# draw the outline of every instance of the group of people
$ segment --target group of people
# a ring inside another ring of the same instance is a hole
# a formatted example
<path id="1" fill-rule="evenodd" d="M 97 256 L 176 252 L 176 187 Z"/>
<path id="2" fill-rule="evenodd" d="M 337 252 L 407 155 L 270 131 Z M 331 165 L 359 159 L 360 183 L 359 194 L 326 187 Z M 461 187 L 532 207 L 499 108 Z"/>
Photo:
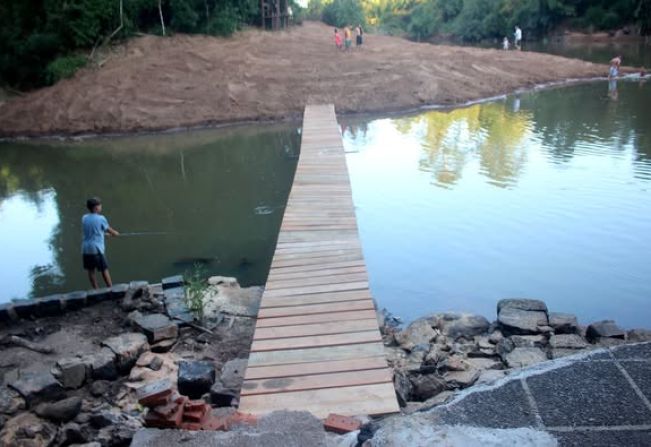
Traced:
<path id="1" fill-rule="evenodd" d="M 521 50 L 522 36 L 522 31 L 520 27 L 519 26 L 515 26 L 513 44 L 515 49 L 520 50 Z M 509 50 L 510 48 L 510 43 L 509 38 L 505 36 L 503 40 L 503 49 L 505 50 Z"/>
<path id="2" fill-rule="evenodd" d="M 346 51 L 352 48 L 352 32 L 350 27 L 346 26 L 343 30 L 343 38 L 342 36 L 342 32 L 337 28 L 334 29 L 335 44 L 337 49 Z M 359 48 L 363 43 L 363 39 L 364 33 L 361 24 L 355 27 L 354 30 L 356 38 L 356 47 Z"/>

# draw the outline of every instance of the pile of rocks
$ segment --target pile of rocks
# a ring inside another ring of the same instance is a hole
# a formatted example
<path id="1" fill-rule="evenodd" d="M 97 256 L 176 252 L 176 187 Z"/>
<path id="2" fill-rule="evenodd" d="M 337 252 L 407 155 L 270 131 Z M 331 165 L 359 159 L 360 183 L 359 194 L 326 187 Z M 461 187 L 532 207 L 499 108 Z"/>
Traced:
<path id="1" fill-rule="evenodd" d="M 545 303 L 539 300 L 525 299 L 504 299 L 497 303 L 497 321 L 491 323 L 482 316 L 464 313 L 438 313 L 415 320 L 402 331 L 391 325 L 381 325 L 389 362 L 394 369 L 394 382 L 399 400 L 406 413 L 434 406 L 444 402 L 458 390 L 480 383 L 491 383 L 505 376 L 510 370 L 569 355 L 589 349 L 632 341 L 651 340 L 651 331 L 635 330 L 626 333 L 611 321 L 596 322 L 586 327 L 580 326 L 575 315 L 549 312 Z M 385 314 L 379 321 L 387 321 Z"/>

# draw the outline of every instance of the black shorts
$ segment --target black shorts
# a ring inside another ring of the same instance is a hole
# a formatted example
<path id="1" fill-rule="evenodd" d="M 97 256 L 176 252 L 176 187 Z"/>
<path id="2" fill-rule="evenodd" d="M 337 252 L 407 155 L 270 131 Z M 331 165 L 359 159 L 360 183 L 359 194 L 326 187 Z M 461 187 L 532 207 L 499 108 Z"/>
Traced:
<path id="1" fill-rule="evenodd" d="M 108 264 L 106 259 L 104 255 L 100 253 L 101 254 L 83 254 L 83 268 L 90 271 L 95 270 L 102 272 L 108 269 Z"/>
<path id="2" fill-rule="evenodd" d="M 356 44 L 357 46 L 362 45 L 362 37 L 361 35 L 357 35 L 356 38 Z"/>

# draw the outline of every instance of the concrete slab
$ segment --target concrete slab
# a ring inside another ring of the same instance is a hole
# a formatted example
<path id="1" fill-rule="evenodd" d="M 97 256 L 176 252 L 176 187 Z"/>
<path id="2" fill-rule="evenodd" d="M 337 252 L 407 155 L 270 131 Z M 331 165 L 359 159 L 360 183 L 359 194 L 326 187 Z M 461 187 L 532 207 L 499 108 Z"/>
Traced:
<path id="1" fill-rule="evenodd" d="M 545 425 L 553 427 L 560 426 L 602 426 L 647 424 L 651 419 L 651 412 L 635 392 L 615 364 L 608 362 L 580 362 L 526 379 Z"/>
<path id="2" fill-rule="evenodd" d="M 613 355 L 618 359 L 642 359 L 651 360 L 651 343 L 640 343 L 642 344 L 628 345 L 617 347 L 612 349 Z"/>
<path id="3" fill-rule="evenodd" d="M 555 436 L 559 443 L 559 447 L 583 447 L 587 446 L 594 447 L 612 447 L 616 446 L 637 447 L 645 447 L 651 445 L 651 430 L 622 430 L 620 431 L 578 431 L 562 433 L 552 432 L 552 435 Z"/>
<path id="4" fill-rule="evenodd" d="M 494 428 L 510 428 L 535 426 L 535 419 L 520 381 L 515 380 L 498 388 L 482 392 L 472 393 L 457 403 L 436 410 L 432 413 L 440 416 L 440 423 L 455 425 L 467 425 Z"/>
<path id="5" fill-rule="evenodd" d="M 627 361 L 622 361 L 620 363 L 628 373 L 638 387 L 649 401 L 651 401 L 651 362 Z M 651 438 L 649 443 L 651 445 Z"/>

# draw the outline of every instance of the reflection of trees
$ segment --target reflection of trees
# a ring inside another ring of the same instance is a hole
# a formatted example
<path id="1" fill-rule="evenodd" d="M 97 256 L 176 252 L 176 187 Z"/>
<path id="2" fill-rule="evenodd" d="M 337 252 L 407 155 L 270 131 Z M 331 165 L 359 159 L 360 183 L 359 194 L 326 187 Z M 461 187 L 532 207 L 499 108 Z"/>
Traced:
<path id="1" fill-rule="evenodd" d="M 486 103 L 449 111 L 432 111 L 412 117 L 396 120 L 395 127 L 402 133 L 422 132 L 423 156 L 420 161 L 420 169 L 433 173 L 437 184 L 444 186 L 454 185 L 461 177 L 463 170 L 473 155 L 478 155 L 482 172 L 497 186 L 505 186 L 517 178 L 525 159 L 525 152 L 522 144 L 529 125 L 529 115 L 522 113 L 510 113 L 504 103 Z"/>
<path id="2" fill-rule="evenodd" d="M 33 273 L 33 291 L 38 295 L 85 284 L 80 265 L 80 220 L 86 198 L 91 195 L 102 196 L 109 221 L 122 231 L 155 231 L 172 232 L 175 236 L 156 239 L 126 238 L 109 242 L 109 259 L 116 280 L 134 279 L 135 274 L 145 279 L 156 279 L 192 266 L 172 267 L 173 262 L 180 258 L 208 258 L 216 261 L 207 267 L 216 273 L 240 276 L 244 283 L 260 283 L 264 281 L 282 213 L 278 212 L 267 216 L 256 216 L 253 210 L 261 204 L 282 210 L 288 193 L 296 160 L 291 153 L 298 145 L 297 133 L 282 129 L 264 129 L 255 134 L 225 132 L 226 136 L 187 133 L 188 139 L 183 142 L 182 134 L 61 144 L 0 144 L 0 201 L 19 193 L 36 205 L 43 190 L 53 189 L 60 224 L 54 231 L 50 242 L 55 261 L 51 269 L 38 266 Z M 247 260 L 246 273 L 240 269 L 243 259 Z M 66 278 L 66 284 L 59 284 L 59 274 Z"/>

